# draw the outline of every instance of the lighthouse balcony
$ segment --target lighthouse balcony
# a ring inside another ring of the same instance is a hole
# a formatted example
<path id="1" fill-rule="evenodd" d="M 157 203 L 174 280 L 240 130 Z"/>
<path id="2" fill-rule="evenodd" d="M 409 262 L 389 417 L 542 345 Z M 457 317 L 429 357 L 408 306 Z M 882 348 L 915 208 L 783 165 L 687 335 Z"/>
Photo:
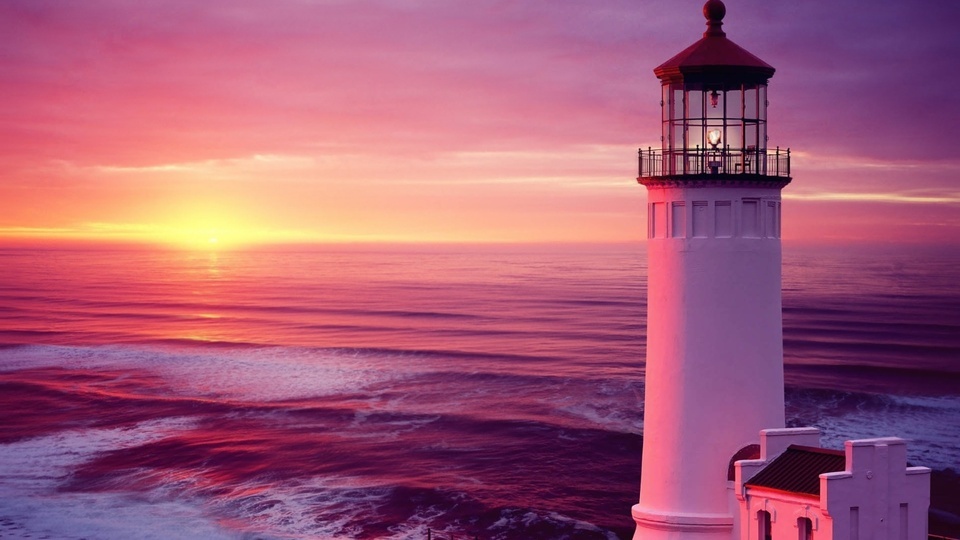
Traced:
<path id="1" fill-rule="evenodd" d="M 743 180 L 755 179 L 762 180 L 772 177 L 790 181 L 790 149 L 774 149 L 701 149 L 667 150 L 639 149 L 639 172 L 638 179 L 642 184 L 644 179 L 690 177 L 691 180 L 712 176 L 725 176 L 734 175 Z"/>

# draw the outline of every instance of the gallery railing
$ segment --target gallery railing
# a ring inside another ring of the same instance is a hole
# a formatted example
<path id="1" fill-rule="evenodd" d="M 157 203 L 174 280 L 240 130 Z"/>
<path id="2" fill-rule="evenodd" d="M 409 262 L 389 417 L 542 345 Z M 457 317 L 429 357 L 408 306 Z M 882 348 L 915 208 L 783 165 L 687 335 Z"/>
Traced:
<path id="1" fill-rule="evenodd" d="M 651 148 L 639 150 L 639 177 L 643 178 L 686 175 L 706 175 L 727 174 L 783 177 L 790 178 L 790 149 L 774 149 L 757 150 L 719 149 L 704 149 L 700 148 L 670 151 L 655 150 Z"/>

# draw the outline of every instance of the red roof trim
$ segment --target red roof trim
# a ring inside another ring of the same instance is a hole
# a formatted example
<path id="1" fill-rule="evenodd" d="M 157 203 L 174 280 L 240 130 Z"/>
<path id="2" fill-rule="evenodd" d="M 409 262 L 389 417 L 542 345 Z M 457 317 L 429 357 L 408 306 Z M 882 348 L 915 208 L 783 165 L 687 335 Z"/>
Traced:
<path id="1" fill-rule="evenodd" d="M 705 72 L 718 72 L 731 76 L 747 77 L 753 81 L 765 82 L 776 72 L 773 67 L 727 38 L 722 34 L 712 34 L 708 32 L 704 37 L 654 69 L 654 73 L 658 78 L 673 81 L 678 81 L 689 75 L 701 74 Z"/>

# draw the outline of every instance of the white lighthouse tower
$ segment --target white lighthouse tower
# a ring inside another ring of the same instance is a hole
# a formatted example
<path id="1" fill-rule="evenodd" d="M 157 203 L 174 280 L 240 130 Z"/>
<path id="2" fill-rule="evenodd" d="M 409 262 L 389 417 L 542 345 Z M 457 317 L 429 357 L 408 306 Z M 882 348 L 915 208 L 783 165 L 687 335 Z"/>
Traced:
<path id="1" fill-rule="evenodd" d="M 732 461 L 751 457 L 761 429 L 784 427 L 780 221 L 782 188 L 790 182 L 789 151 L 767 148 L 767 84 L 775 69 L 728 39 L 721 28 L 726 6 L 719 0 L 710 0 L 703 6 L 708 28 L 700 40 L 653 70 L 662 83 L 662 150 L 641 150 L 639 182 L 648 189 L 648 313 L 644 434 L 640 498 L 631 511 L 637 526 L 634 540 L 729 539 L 735 535 L 736 500 L 733 494 Z"/>

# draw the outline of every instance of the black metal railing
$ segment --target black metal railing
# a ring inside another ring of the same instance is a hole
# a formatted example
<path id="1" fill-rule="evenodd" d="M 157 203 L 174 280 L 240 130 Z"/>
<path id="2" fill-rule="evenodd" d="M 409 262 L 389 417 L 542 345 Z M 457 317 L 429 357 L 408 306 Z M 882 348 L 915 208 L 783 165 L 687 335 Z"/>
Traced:
<path id="1" fill-rule="evenodd" d="M 639 150 L 639 178 L 691 175 L 706 175 L 727 174 L 784 177 L 790 178 L 790 150 L 772 149 L 759 150 L 717 149 L 704 149 L 700 148 L 668 151 L 655 150 L 651 148 Z"/>

